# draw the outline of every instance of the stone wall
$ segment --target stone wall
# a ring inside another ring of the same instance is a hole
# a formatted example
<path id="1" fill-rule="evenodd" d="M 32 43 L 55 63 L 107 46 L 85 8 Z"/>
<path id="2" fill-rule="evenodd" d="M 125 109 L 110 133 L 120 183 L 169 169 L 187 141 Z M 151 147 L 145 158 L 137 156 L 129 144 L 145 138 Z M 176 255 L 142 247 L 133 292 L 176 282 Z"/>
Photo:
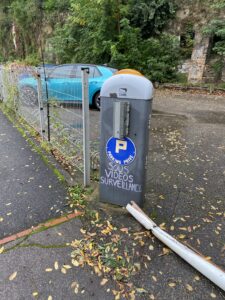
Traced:
<path id="1" fill-rule="evenodd" d="M 189 70 L 188 77 L 188 82 L 191 83 L 201 83 L 203 79 L 206 62 L 207 60 L 207 56 L 210 44 L 210 40 L 209 38 L 203 37 L 201 32 L 195 32 L 195 39 L 194 46 L 191 59 L 191 66 Z"/>
<path id="2" fill-rule="evenodd" d="M 193 24 L 193 30 L 195 34 L 194 40 L 194 44 L 192 54 L 190 59 L 186 60 L 180 68 L 180 71 L 187 74 L 188 78 L 188 82 L 193 83 L 199 83 L 204 82 L 208 80 L 212 80 L 212 74 L 208 70 L 207 62 L 210 57 L 211 46 L 211 42 L 209 38 L 203 36 L 202 31 L 205 25 L 209 23 L 211 19 L 215 17 L 214 15 L 215 11 L 211 9 L 211 1 L 207 0 L 203 1 L 199 0 L 192 0 L 188 1 L 180 0 L 178 3 L 179 8 L 176 14 L 176 18 L 170 22 L 167 31 L 180 37 L 185 31 L 185 26 L 188 24 Z M 225 67 L 222 74 L 222 80 L 225 81 Z M 210 73 L 210 78 L 204 78 Z"/>

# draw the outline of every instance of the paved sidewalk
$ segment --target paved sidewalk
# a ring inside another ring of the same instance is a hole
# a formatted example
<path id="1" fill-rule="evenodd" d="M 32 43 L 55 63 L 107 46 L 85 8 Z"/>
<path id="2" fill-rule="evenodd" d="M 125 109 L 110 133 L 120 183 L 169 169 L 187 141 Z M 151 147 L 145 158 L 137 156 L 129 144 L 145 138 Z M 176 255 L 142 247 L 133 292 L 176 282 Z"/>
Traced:
<path id="1" fill-rule="evenodd" d="M 70 255 L 73 249 L 69 244 L 74 238 L 78 239 L 82 237 L 80 230 L 82 225 L 80 219 L 76 218 L 61 225 L 31 236 L 27 239 L 22 239 L 6 245 L 4 249 L 12 249 L 7 252 L 0 255 L 0 264 L 1 268 L 0 277 L 0 300 L 22 300 L 39 299 L 44 300 L 51 299 L 56 300 L 82 299 L 86 300 L 90 299 L 95 300 L 113 300 L 114 298 L 108 289 L 114 287 L 112 283 L 108 282 L 107 287 L 101 287 L 100 283 L 102 279 L 97 276 L 87 267 L 82 268 L 78 267 L 74 267 L 70 269 L 66 269 L 66 273 L 62 273 L 63 266 L 71 266 L 71 259 Z M 16 277 L 12 280 L 9 279 L 11 274 L 16 274 Z"/>
<path id="2" fill-rule="evenodd" d="M 36 225 L 46 220 L 60 215 L 65 212 L 67 200 L 66 199 L 67 194 L 65 186 L 59 181 L 52 171 L 43 161 L 39 154 L 34 151 L 17 130 L 0 111 L 0 239 Z"/>
<path id="3" fill-rule="evenodd" d="M 70 245 L 71 241 L 82 237 L 80 231 L 82 224 L 79 218 L 75 218 L 62 224 L 34 234 L 30 233 L 30 228 L 67 212 L 67 193 L 66 186 L 56 178 L 53 172 L 43 161 L 39 154 L 35 152 L 17 130 L 0 111 L 0 242 L 5 242 L 7 237 L 22 236 L 22 232 L 29 234 L 26 236 L 0 246 L 0 296 L 0 300 L 45 299 L 99 299 L 110 300 L 114 298 L 109 288 L 115 288 L 115 284 L 109 281 L 106 288 L 102 289 L 100 283 L 102 279 L 97 276 L 88 267 L 80 268 L 71 267 L 71 253 L 73 249 Z M 52 222 L 57 223 L 58 218 Z M 4 253 L 2 251 L 4 246 Z"/>

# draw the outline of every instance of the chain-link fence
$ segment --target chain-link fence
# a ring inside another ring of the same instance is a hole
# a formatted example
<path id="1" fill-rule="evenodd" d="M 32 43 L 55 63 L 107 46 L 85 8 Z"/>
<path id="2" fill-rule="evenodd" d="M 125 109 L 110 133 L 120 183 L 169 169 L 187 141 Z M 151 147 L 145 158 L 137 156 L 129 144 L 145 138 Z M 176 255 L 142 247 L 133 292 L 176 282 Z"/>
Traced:
<path id="1" fill-rule="evenodd" d="M 28 67 L 14 64 L 9 66 L 1 66 L 0 73 L 0 94 L 5 105 L 15 112 L 20 117 L 21 117 L 41 135 L 44 139 L 49 141 L 56 150 L 73 166 L 84 172 L 84 164 L 83 133 L 84 119 L 82 113 L 82 75 L 81 65 L 79 69 L 73 65 L 55 66 L 49 66 L 37 68 L 33 67 Z M 99 112 L 95 109 L 93 112 L 94 116 L 91 115 L 91 131 L 89 143 L 90 143 L 91 165 L 93 169 L 98 169 L 99 165 Z M 89 76 L 94 75 L 90 72 Z"/>

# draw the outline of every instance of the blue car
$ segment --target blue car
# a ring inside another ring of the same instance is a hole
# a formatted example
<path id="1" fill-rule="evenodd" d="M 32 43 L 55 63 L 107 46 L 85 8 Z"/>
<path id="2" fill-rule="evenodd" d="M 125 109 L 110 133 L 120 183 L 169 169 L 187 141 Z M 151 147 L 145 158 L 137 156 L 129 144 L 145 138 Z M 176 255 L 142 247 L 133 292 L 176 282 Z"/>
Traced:
<path id="1" fill-rule="evenodd" d="M 40 72 L 42 80 L 42 87 L 43 95 L 46 95 L 46 86 L 48 91 L 48 99 L 62 102 L 67 103 L 80 102 L 82 99 L 82 83 L 81 79 L 82 73 L 81 69 L 84 67 L 89 67 L 89 103 L 98 109 L 100 109 L 100 97 L 99 97 L 101 88 L 105 80 L 112 76 L 117 70 L 109 67 L 99 65 L 79 64 L 67 64 L 65 65 L 59 65 L 55 67 L 48 70 L 45 82 L 44 77 L 44 72 Z M 25 103 L 30 104 L 37 104 L 37 80 L 33 77 L 27 77 L 29 78 L 24 78 L 19 81 L 19 85 L 21 98 Z M 46 96 L 42 97 L 46 100 Z"/>

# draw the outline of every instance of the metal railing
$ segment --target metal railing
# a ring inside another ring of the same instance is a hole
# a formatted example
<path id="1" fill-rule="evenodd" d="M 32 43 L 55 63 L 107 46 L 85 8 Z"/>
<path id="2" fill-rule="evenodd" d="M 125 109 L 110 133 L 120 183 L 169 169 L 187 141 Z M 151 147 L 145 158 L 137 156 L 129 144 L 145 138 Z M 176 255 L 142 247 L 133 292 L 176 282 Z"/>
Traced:
<path id="1" fill-rule="evenodd" d="M 41 69 L 33 67 L 28 67 L 14 64 L 9 66 L 1 66 L 0 71 L 0 95 L 5 105 L 16 113 L 16 115 L 23 119 L 40 134 L 43 140 L 49 140 L 53 148 L 57 149 L 70 164 L 84 173 L 84 184 L 88 186 L 90 175 L 90 166 L 94 169 L 98 169 L 99 165 L 99 151 L 98 147 L 99 143 L 99 124 L 94 124 L 95 130 L 89 133 L 89 122 L 88 75 L 87 70 L 82 71 L 82 77 L 80 80 L 80 85 L 75 84 L 71 84 L 64 88 L 60 89 L 60 84 L 55 86 L 50 86 Z M 63 99 L 68 99 L 68 101 L 59 101 Z M 87 104 L 82 106 L 82 101 Z M 71 99 L 77 99 L 73 102 Z"/>

